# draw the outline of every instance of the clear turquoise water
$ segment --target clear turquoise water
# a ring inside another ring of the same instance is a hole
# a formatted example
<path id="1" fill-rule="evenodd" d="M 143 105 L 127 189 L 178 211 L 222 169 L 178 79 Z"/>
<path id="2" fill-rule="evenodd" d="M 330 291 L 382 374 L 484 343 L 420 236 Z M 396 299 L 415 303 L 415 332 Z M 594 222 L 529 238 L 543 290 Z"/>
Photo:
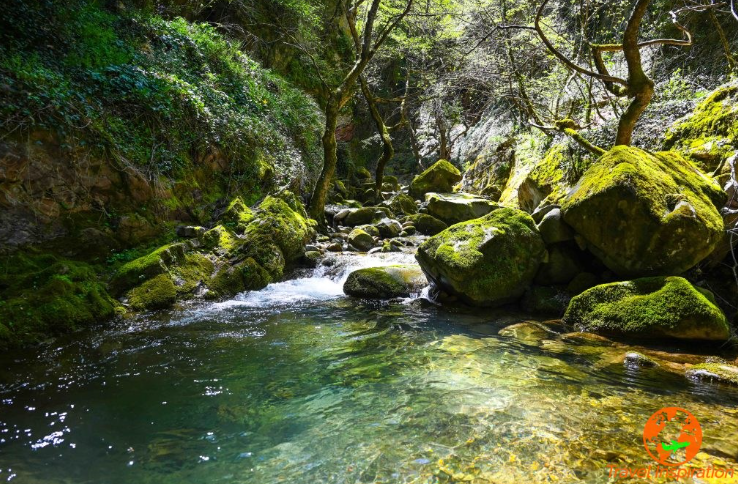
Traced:
<path id="1" fill-rule="evenodd" d="M 662 370 L 628 370 L 618 359 L 625 351 L 605 345 L 578 343 L 555 334 L 518 337 L 497 335 L 497 329 L 525 318 L 518 314 L 453 312 L 411 301 L 388 304 L 359 302 L 339 296 L 340 284 L 322 277 L 289 282 L 224 303 L 204 305 L 149 316 L 70 338 L 33 352 L 3 356 L 0 383 L 0 481 L 29 483 L 356 483 L 507 482 L 607 482 L 607 464 L 648 465 L 640 434 L 647 418 L 661 406 L 686 407 L 701 420 L 705 437 L 698 461 L 731 468 L 738 459 L 738 392 L 695 383 Z"/>

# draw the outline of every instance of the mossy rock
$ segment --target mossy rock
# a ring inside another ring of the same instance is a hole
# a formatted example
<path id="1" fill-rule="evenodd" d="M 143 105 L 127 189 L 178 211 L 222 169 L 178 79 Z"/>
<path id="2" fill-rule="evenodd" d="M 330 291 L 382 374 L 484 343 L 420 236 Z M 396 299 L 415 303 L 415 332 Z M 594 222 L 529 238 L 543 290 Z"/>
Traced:
<path id="1" fill-rule="evenodd" d="M 408 195 L 403 193 L 398 193 L 389 200 L 382 204 L 386 206 L 395 214 L 402 214 L 409 215 L 417 213 L 418 209 L 414 199 Z"/>
<path id="2" fill-rule="evenodd" d="M 414 178 L 409 188 L 410 195 L 416 199 L 423 200 L 426 193 L 431 192 L 444 193 L 448 193 L 452 191 L 454 185 L 463 179 L 460 172 L 454 165 L 445 160 L 440 160 Z"/>
<path id="3" fill-rule="evenodd" d="M 724 227 L 723 220 L 715 206 L 722 206 L 724 199 L 723 191 L 691 163 L 675 152 L 650 153 L 633 147 L 617 146 L 603 156 L 588 169 L 575 188 L 564 198 L 561 208 L 564 221 L 585 240 L 589 249 L 612 271 L 624 277 L 681 273 L 692 267 L 711 253 L 722 239 Z"/>
<path id="4" fill-rule="evenodd" d="M 371 173 L 367 168 L 363 167 L 359 167 L 357 168 L 356 168 L 354 173 L 359 180 L 369 180 L 373 177 Z"/>
<path id="5" fill-rule="evenodd" d="M 179 261 L 184 259 L 186 246 L 184 244 L 176 243 L 165 245 L 159 248 L 146 255 L 127 263 L 120 267 L 112 279 L 110 285 L 115 294 L 121 294 L 125 291 L 143 282 L 156 276 L 167 272 L 169 266 L 175 264 Z"/>
<path id="6" fill-rule="evenodd" d="M 686 376 L 691 379 L 706 382 L 711 382 L 720 383 L 733 386 L 738 386 L 738 367 L 722 363 L 702 363 L 691 367 L 686 371 Z"/>
<path id="7" fill-rule="evenodd" d="M 497 306 L 516 301 L 531 283 L 545 254 L 545 246 L 530 215 L 517 209 L 501 208 L 483 217 L 454 225 L 424 242 L 418 249 L 416 258 L 430 280 L 449 293 L 472 305 L 479 306 Z"/>
<path id="8" fill-rule="evenodd" d="M 230 203 L 219 219 L 220 222 L 231 227 L 238 232 L 241 233 L 245 230 L 246 226 L 253 220 L 254 216 L 252 211 L 244 202 L 240 197 L 235 197 Z"/>
<path id="9" fill-rule="evenodd" d="M 374 247 L 374 240 L 372 236 L 365 231 L 358 228 L 356 228 L 350 232 L 347 239 L 349 244 L 356 249 L 360 251 L 365 252 Z"/>
<path id="10" fill-rule="evenodd" d="M 392 213 L 385 207 L 361 207 L 363 208 L 354 209 L 343 219 L 343 224 L 350 227 L 361 225 L 376 223 L 386 217 L 391 217 Z"/>
<path id="11" fill-rule="evenodd" d="M 243 245 L 244 241 L 239 238 L 238 235 L 225 225 L 217 225 L 203 234 L 202 238 L 203 248 L 216 254 L 223 257 L 229 257 L 236 253 L 239 248 Z"/>
<path id="12" fill-rule="evenodd" d="M 713 171 L 719 163 L 733 155 L 738 149 L 738 82 L 734 81 L 715 90 L 697 106 L 693 113 L 680 120 L 671 127 L 665 135 L 664 148 L 676 150 L 682 153 L 701 165 L 706 170 Z"/>
<path id="13" fill-rule="evenodd" d="M 726 341 L 731 335 L 725 316 L 715 303 L 713 295 L 708 291 L 695 287 L 684 278 L 672 276 L 668 277 L 653 277 L 599 285 L 585 291 L 572 299 L 563 319 L 565 323 L 574 326 L 583 331 L 639 338 L 670 338 L 694 340 Z"/>
<path id="14" fill-rule="evenodd" d="M 473 195 L 464 193 L 427 193 L 426 197 L 428 214 L 432 215 L 449 225 L 481 217 L 500 207 L 490 200 Z"/>
<path id="15" fill-rule="evenodd" d="M 128 301 L 131 307 L 136 310 L 157 309 L 164 309 L 173 305 L 176 300 L 177 294 L 177 289 L 173 282 L 171 277 L 167 274 L 160 274 L 128 292 Z"/>
<path id="16" fill-rule="evenodd" d="M 566 176 L 566 171 L 569 163 L 568 158 L 569 154 L 567 144 L 561 143 L 553 146 L 547 151 L 544 157 L 528 174 L 518 189 L 518 200 L 520 208 L 529 212 L 533 212 L 543 200 L 548 198 L 550 203 L 557 203 L 567 192 L 569 188 Z"/>
<path id="17" fill-rule="evenodd" d="M 428 284 L 422 270 L 418 265 L 410 264 L 406 265 L 397 265 L 359 269 L 350 274 L 343 286 L 344 293 L 350 296 L 371 299 L 389 299 L 399 297 L 406 297 L 419 292 Z"/>
<path id="18" fill-rule="evenodd" d="M 11 255 L 3 258 L 4 267 L 0 272 L 0 289 L 3 293 L 0 302 L 0 346 L 21 346 L 38 342 L 112 317 L 120 305 L 111 298 L 94 267 L 85 263 L 59 258 L 49 253 L 37 253 L 29 249 L 28 253 Z"/>
<path id="19" fill-rule="evenodd" d="M 459 187 L 461 191 L 484 196 L 495 202 L 499 199 L 510 177 L 515 161 L 514 137 L 496 146 L 494 150 L 484 150 L 464 172 Z"/>
<path id="20" fill-rule="evenodd" d="M 411 222 L 418 232 L 424 235 L 432 236 L 437 234 L 446 229 L 448 225 L 442 221 L 428 214 L 419 213 L 408 216 L 404 220 L 407 222 Z"/>

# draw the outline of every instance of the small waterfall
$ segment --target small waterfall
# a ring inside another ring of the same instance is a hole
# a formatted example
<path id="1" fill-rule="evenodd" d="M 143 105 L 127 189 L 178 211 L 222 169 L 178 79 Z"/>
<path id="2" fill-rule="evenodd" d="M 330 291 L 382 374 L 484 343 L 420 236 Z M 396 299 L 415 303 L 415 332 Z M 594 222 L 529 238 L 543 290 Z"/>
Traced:
<path id="1" fill-rule="evenodd" d="M 216 305 L 220 307 L 253 307 L 258 308 L 288 306 L 296 304 L 318 301 L 326 301 L 344 296 L 343 285 L 351 272 L 361 268 L 416 263 L 413 254 L 404 252 L 391 253 L 360 254 L 352 253 L 329 254 L 318 267 L 306 276 L 270 284 L 262 290 L 245 292 L 233 299 Z"/>

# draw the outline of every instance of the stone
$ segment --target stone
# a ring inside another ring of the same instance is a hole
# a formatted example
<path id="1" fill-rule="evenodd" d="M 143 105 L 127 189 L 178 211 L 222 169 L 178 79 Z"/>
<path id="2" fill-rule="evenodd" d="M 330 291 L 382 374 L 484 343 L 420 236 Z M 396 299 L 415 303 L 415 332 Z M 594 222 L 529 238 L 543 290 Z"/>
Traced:
<path id="1" fill-rule="evenodd" d="M 423 200 L 426 193 L 431 192 L 447 193 L 451 192 L 454 185 L 459 182 L 462 178 L 460 171 L 454 166 L 446 160 L 440 160 L 414 178 L 409 187 L 410 196 L 419 200 Z"/>
<path id="2" fill-rule="evenodd" d="M 391 212 L 385 207 L 363 207 L 356 209 L 352 209 L 350 213 L 344 218 L 344 225 L 354 227 L 359 225 L 370 224 L 377 222 L 383 218 L 391 216 Z"/>
<path id="3" fill-rule="evenodd" d="M 730 330 L 725 316 L 715 303 L 714 296 L 708 291 L 694 286 L 682 277 L 671 276 L 667 277 L 652 277 L 595 286 L 572 298 L 563 319 L 564 323 L 575 327 L 580 330 L 597 333 L 647 339 L 660 338 L 670 338 L 691 340 L 724 341 L 730 337 Z"/>
<path id="4" fill-rule="evenodd" d="M 479 197 L 474 195 L 462 193 L 427 193 L 426 197 L 428 214 L 432 215 L 449 225 L 481 217 L 498 208 L 499 205 L 487 199 Z"/>
<path id="5" fill-rule="evenodd" d="M 442 221 L 428 214 L 419 213 L 406 217 L 405 221 L 415 227 L 418 232 L 424 235 L 433 236 L 446 229 L 448 225 Z"/>
<path id="6" fill-rule="evenodd" d="M 551 208 L 542 218 L 538 224 L 538 228 L 545 243 L 548 244 L 552 244 L 574 240 L 574 233 L 572 230 L 563 220 L 560 208 Z"/>
<path id="7" fill-rule="evenodd" d="M 564 221 L 586 241 L 586 247 L 610 269 L 621 277 L 637 277 L 651 275 L 676 275 L 692 267 L 710 254 L 722 239 L 724 227 L 722 218 L 715 207 L 724 204 L 724 194 L 719 186 L 676 152 L 649 153 L 634 147 L 617 146 L 604 155 L 588 169 L 578 183 L 562 201 L 561 206 Z"/>
<path id="8" fill-rule="evenodd" d="M 714 362 L 712 363 L 703 363 L 692 366 L 687 370 L 686 375 L 689 379 L 705 382 L 711 382 L 720 383 L 733 386 L 738 386 L 738 367 L 727 364 Z"/>
<path id="9" fill-rule="evenodd" d="M 625 354 L 623 363 L 626 367 L 633 368 L 646 368 L 659 366 L 657 362 L 647 356 L 635 351 L 632 351 Z"/>
<path id="10" fill-rule="evenodd" d="M 349 245 L 360 251 L 365 252 L 372 248 L 374 245 L 374 240 L 372 236 L 363 230 L 356 228 L 349 233 L 348 237 L 348 241 Z"/>
<path id="11" fill-rule="evenodd" d="M 418 209 L 414 199 L 408 195 L 403 193 L 397 193 L 384 203 L 383 201 L 383 205 L 389 208 L 394 214 L 404 214 L 408 215 L 417 213 Z"/>
<path id="12" fill-rule="evenodd" d="M 585 266 L 582 260 L 581 251 L 565 243 L 561 243 L 548 246 L 548 257 L 546 261 L 541 264 L 534 280 L 536 284 L 547 285 L 566 284 L 573 280 L 576 275 L 585 270 Z"/>
<path id="13" fill-rule="evenodd" d="M 343 290 L 348 295 L 355 297 L 374 299 L 389 299 L 399 297 L 408 297 L 412 294 L 420 292 L 427 284 L 427 280 L 419 266 L 412 264 L 406 265 L 395 265 L 360 269 L 351 273 L 344 284 Z"/>
<path id="14" fill-rule="evenodd" d="M 483 217 L 457 224 L 428 239 L 417 249 L 416 258 L 429 279 L 445 291 L 474 306 L 497 306 L 516 301 L 531 283 L 545 255 L 545 246 L 531 216 L 517 209 L 501 208 Z"/>
<path id="15" fill-rule="evenodd" d="M 379 234 L 382 238 L 393 238 L 398 236 L 402 230 L 402 225 L 396 220 L 385 218 L 375 225 L 376 229 L 378 230 Z"/>
<path id="16" fill-rule="evenodd" d="M 565 312 L 568 304 L 571 298 L 567 291 L 557 286 L 541 286 L 533 285 L 526 290 L 521 300 L 520 304 L 523 310 L 529 313 L 557 317 L 561 317 Z"/>

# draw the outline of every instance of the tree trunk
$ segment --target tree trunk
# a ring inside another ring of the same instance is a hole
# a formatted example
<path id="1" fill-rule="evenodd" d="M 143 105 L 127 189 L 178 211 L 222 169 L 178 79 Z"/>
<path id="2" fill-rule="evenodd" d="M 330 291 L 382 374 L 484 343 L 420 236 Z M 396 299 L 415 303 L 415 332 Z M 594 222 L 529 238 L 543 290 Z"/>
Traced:
<path id="1" fill-rule="evenodd" d="M 654 83 L 645 73 L 642 66 L 640 51 L 638 44 L 638 38 L 641 22 L 647 10 L 650 0 L 638 0 L 629 19 L 623 38 L 623 51 L 628 69 L 627 94 L 632 100 L 626 111 L 621 115 L 615 145 L 623 145 L 630 146 L 633 132 L 636 123 L 651 101 L 654 91 Z"/>
<path id="2" fill-rule="evenodd" d="M 324 153 L 324 162 L 322 170 L 317 182 L 310 202 L 308 211 L 311 218 L 317 221 L 321 227 L 325 225 L 325 215 L 324 213 L 326 201 L 337 163 L 337 151 L 336 132 L 340 101 L 334 92 L 329 98 L 325 110 L 326 120 L 324 132 L 322 138 L 322 142 Z"/>
<path id="3" fill-rule="evenodd" d="M 364 76 L 360 76 L 360 81 L 363 94 L 368 105 L 372 117 L 374 121 L 383 144 L 382 154 L 377 163 L 375 174 L 375 191 L 378 197 L 380 196 L 383 180 L 383 176 L 385 167 L 394 154 L 394 150 L 389 131 L 377 107 L 375 99 L 369 88 L 368 84 Z"/>

